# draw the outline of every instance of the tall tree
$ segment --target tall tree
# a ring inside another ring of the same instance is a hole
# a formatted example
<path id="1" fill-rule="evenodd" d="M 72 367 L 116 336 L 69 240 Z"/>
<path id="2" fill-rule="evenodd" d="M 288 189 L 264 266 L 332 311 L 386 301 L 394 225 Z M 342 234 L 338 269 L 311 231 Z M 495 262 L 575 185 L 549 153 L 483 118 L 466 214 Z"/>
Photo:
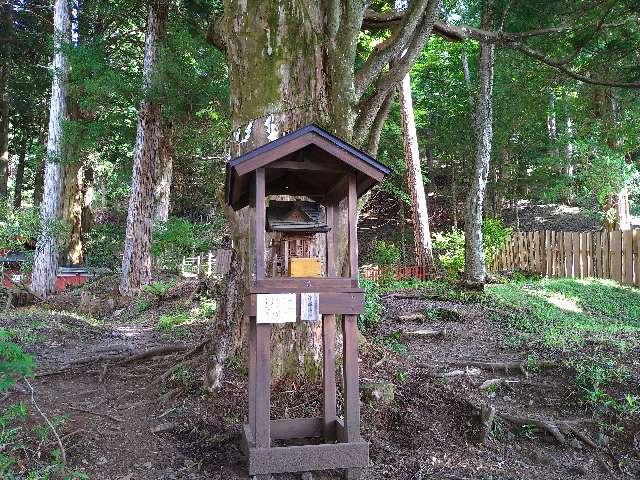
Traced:
<path id="1" fill-rule="evenodd" d="M 404 150 L 406 166 L 406 175 L 412 215 L 416 263 L 425 267 L 429 274 L 433 274 L 435 266 L 430 231 L 427 204 L 418 146 L 418 142 L 412 101 L 410 79 L 408 73 L 403 79 L 399 87 L 400 108 L 404 139 Z"/>
<path id="2" fill-rule="evenodd" d="M 1 0 L 0 7 L 0 115 L 0 201 L 6 202 L 8 194 L 9 164 L 9 94 L 8 90 L 11 51 L 13 33 L 12 4 L 9 0 Z"/>
<path id="3" fill-rule="evenodd" d="M 379 44 L 355 72 L 358 39 L 366 16 L 365 27 L 381 19 L 376 12 L 366 12 L 365 2 L 318 2 L 307 0 L 284 0 L 272 2 L 225 0 L 223 15 L 211 24 L 208 36 L 210 41 L 226 52 L 229 68 L 231 112 L 233 134 L 231 153 L 235 156 L 260 146 L 308 123 L 315 122 L 348 141 L 355 141 L 364 148 L 377 142 L 370 140 L 381 109 L 387 104 L 389 95 L 408 72 L 431 32 L 437 12 L 439 0 L 415 0 L 396 23 L 393 34 Z M 234 299 L 221 314 L 231 318 L 225 324 L 239 326 L 243 315 L 243 301 L 249 286 L 254 260 L 251 244 L 252 212 L 247 208 L 237 212 L 227 212 L 239 261 L 240 280 L 235 285 Z M 280 349 L 273 354 L 276 368 L 285 363 L 298 364 L 298 358 L 307 358 L 311 364 L 318 361 L 321 348 L 318 332 L 305 326 L 295 332 L 278 330 Z M 337 246 L 341 265 L 346 251 L 345 208 L 339 208 Z M 209 365 L 211 388 L 219 385 L 220 361 Z M 402 59 L 389 69 L 389 62 L 403 53 Z M 227 333 L 236 337 L 237 330 Z"/>
<path id="4" fill-rule="evenodd" d="M 53 75 L 50 105 L 47 151 L 45 162 L 43 197 L 40 207 L 41 225 L 36 247 L 31 284 L 32 291 L 41 296 L 46 296 L 55 292 L 55 283 L 58 265 L 59 243 L 56 233 L 56 223 L 60 218 L 61 206 L 62 161 L 64 156 L 63 147 L 63 123 L 67 116 L 67 103 L 66 103 L 69 66 L 67 55 L 64 50 L 64 46 L 70 42 L 70 21 L 68 0 L 55 0 L 54 7 L 54 42 Z"/>
<path id="5" fill-rule="evenodd" d="M 166 34 L 166 25 L 169 6 L 167 0 L 152 0 L 149 4 L 149 11 L 145 46 L 143 76 L 143 92 L 144 96 L 139 108 L 133 168 L 132 185 L 128 211 L 125 242 L 122 263 L 122 273 L 120 285 L 120 294 L 134 296 L 142 286 L 151 281 L 151 261 L 150 254 L 156 172 L 161 145 L 161 115 L 160 104 L 153 97 L 153 90 L 156 85 L 160 46 Z"/>
<path id="6" fill-rule="evenodd" d="M 472 284 L 483 284 L 486 279 L 486 269 L 482 228 L 483 222 L 483 208 L 485 197 L 491 154 L 493 134 L 493 96 L 494 44 L 481 43 L 478 64 L 478 83 L 476 104 L 475 127 L 476 146 L 474 176 L 465 206 L 465 280 Z M 482 11 L 481 27 L 489 31 L 493 25 L 493 0 L 487 0 Z"/>
<path id="7" fill-rule="evenodd" d="M 406 168 L 407 187 L 409 192 L 413 227 L 416 264 L 424 266 L 429 274 L 433 276 L 435 265 L 429 223 L 428 211 L 419 151 L 411 89 L 410 75 L 408 72 L 399 83 L 398 91 L 400 106 L 401 120 L 403 131 L 403 145 Z M 407 4 L 406 0 L 396 0 L 395 9 L 401 11 L 406 9 Z"/>

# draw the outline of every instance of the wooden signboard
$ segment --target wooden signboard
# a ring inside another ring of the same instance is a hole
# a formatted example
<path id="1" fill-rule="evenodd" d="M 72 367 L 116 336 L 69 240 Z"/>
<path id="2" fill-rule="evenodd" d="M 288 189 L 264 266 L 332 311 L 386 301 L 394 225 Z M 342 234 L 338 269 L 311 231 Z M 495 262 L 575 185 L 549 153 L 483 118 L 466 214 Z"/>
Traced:
<path id="1" fill-rule="evenodd" d="M 286 293 L 282 294 L 257 294 L 257 302 L 256 323 L 292 323 L 296 322 L 296 293 Z"/>
<path id="2" fill-rule="evenodd" d="M 301 300 L 301 321 L 320 321 L 319 304 L 319 293 L 313 293 L 303 292 L 300 294 Z"/>

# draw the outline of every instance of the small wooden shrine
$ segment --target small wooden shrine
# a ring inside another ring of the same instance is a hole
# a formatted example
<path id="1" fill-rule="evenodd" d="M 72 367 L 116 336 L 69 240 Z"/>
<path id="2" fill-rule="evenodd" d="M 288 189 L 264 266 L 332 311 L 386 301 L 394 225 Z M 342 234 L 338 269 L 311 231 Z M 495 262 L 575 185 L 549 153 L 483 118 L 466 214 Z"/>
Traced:
<path id="1" fill-rule="evenodd" d="M 255 251 L 254 279 L 246 305 L 246 313 L 249 317 L 249 403 L 248 424 L 244 425 L 243 449 L 248 459 L 248 474 L 253 476 L 332 469 L 344 469 L 348 478 L 357 478 L 361 468 L 368 464 L 368 445 L 360 436 L 360 416 L 357 341 L 357 315 L 363 312 L 364 292 L 358 285 L 357 199 L 388 174 L 389 170 L 366 154 L 315 125 L 309 125 L 231 160 L 227 165 L 226 192 L 228 205 L 237 210 L 246 207 L 255 209 L 254 221 Z M 298 321 L 321 321 L 323 336 L 323 377 L 324 399 L 322 416 L 313 418 L 270 419 L 271 350 L 271 324 Z M 344 199 L 348 210 L 347 234 L 349 247 L 347 276 L 341 276 L 336 254 L 335 221 L 337 206 Z M 336 315 L 341 316 L 343 339 L 342 386 L 343 408 L 338 413 L 336 389 Z M 281 446 L 292 439 L 296 445 Z M 267 231 L 272 238 L 268 246 L 266 240 Z M 297 200 L 282 200 L 283 195 Z"/>

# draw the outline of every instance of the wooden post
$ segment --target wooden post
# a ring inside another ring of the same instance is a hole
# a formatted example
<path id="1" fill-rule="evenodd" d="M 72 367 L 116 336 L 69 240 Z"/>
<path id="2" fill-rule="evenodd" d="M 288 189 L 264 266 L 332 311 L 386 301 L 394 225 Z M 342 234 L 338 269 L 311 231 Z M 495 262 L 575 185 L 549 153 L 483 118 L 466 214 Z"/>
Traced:
<path id="1" fill-rule="evenodd" d="M 573 278 L 581 278 L 581 258 L 580 251 L 581 253 L 580 232 L 572 232 L 571 236 L 572 238 L 572 243 L 571 248 L 573 256 Z"/>
<path id="2" fill-rule="evenodd" d="M 260 280 L 265 278 L 265 175 L 264 168 L 258 168 L 255 173 L 255 238 L 256 246 L 255 250 L 256 256 L 256 279 Z"/>
<path id="3" fill-rule="evenodd" d="M 326 216 L 327 224 L 330 229 L 326 234 L 326 262 L 327 276 L 332 277 L 337 276 L 335 262 L 336 258 L 335 253 L 335 244 L 334 217 L 335 207 L 333 203 L 326 206 Z"/>
<path id="4" fill-rule="evenodd" d="M 357 216 L 358 218 L 357 204 L 356 177 L 354 173 L 350 173 L 348 181 L 348 231 L 349 253 L 349 265 L 350 277 L 354 280 L 358 280 L 358 255 L 357 232 Z"/>
<path id="5" fill-rule="evenodd" d="M 611 277 L 612 279 L 621 283 L 622 281 L 622 257 L 621 253 L 622 245 L 622 232 L 619 230 L 615 230 L 610 232 L 610 240 L 611 262 Z"/>
<path id="6" fill-rule="evenodd" d="M 564 242 L 565 264 L 565 276 L 571 278 L 574 276 L 573 271 L 573 262 L 572 249 L 573 251 L 572 232 L 564 232 Z"/>
<path id="7" fill-rule="evenodd" d="M 636 286 L 640 285 L 640 230 L 634 227 L 633 232 L 633 284 Z"/>
<path id="8" fill-rule="evenodd" d="M 360 439 L 360 430 L 359 419 L 360 415 L 358 369 L 357 346 L 357 315 L 343 315 L 342 327 L 343 333 L 343 368 L 344 390 L 344 423 L 346 442 L 357 441 Z"/>
<path id="9" fill-rule="evenodd" d="M 589 278 L 594 276 L 593 261 L 593 234 L 594 233 L 590 232 L 585 233 L 586 253 L 587 270 L 586 274 Z"/>
<path id="10" fill-rule="evenodd" d="M 629 285 L 633 285 L 633 230 L 629 230 L 622 231 L 622 255 L 624 274 L 624 283 Z"/>

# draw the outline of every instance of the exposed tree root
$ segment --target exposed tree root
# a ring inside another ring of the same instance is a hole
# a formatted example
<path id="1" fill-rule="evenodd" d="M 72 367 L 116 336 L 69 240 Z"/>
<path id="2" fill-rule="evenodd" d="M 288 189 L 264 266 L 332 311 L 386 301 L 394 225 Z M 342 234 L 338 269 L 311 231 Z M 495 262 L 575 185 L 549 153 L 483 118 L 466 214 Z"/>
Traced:
<path id="1" fill-rule="evenodd" d="M 441 329 L 437 330 L 433 329 L 421 329 L 419 330 L 406 330 L 402 332 L 404 336 L 416 337 L 439 338 L 447 337 L 449 333 L 448 333 L 446 329 Z"/>
<path id="2" fill-rule="evenodd" d="M 154 357 L 170 355 L 187 350 L 188 346 L 180 344 L 159 345 L 145 350 L 130 350 L 124 353 L 116 355 L 111 355 L 107 353 L 93 356 L 84 357 L 69 363 L 57 369 L 37 373 L 36 376 L 39 377 L 61 374 L 73 369 L 95 363 L 107 362 L 119 365 L 126 365 Z M 106 370 L 100 376 L 106 375 Z M 195 348 L 202 348 L 201 345 Z"/>
<path id="3" fill-rule="evenodd" d="M 518 373 L 523 375 L 527 375 L 528 362 L 524 361 L 487 362 L 471 360 L 457 360 L 459 361 L 450 362 L 450 364 L 455 365 L 471 366 L 486 370 L 490 370 L 494 372 L 501 371 L 505 373 Z M 545 369 L 552 368 L 557 365 L 553 362 L 540 362 L 535 365 L 535 368 L 540 369 Z"/>
<path id="4" fill-rule="evenodd" d="M 44 413 L 40 408 L 35 399 L 35 391 L 33 387 L 26 378 L 24 380 L 30 391 L 31 395 L 31 400 L 33 405 L 36 410 L 45 421 L 51 430 L 58 444 L 60 451 L 60 459 L 63 465 L 66 465 L 67 462 L 66 457 L 66 452 L 62 440 L 55 427 Z"/>
<path id="5" fill-rule="evenodd" d="M 72 406 L 68 407 L 72 410 L 73 410 L 90 414 L 96 416 L 104 417 L 117 422 L 124 422 L 124 419 L 115 416 L 107 413 L 96 412 L 96 411 L 81 408 Z"/>

